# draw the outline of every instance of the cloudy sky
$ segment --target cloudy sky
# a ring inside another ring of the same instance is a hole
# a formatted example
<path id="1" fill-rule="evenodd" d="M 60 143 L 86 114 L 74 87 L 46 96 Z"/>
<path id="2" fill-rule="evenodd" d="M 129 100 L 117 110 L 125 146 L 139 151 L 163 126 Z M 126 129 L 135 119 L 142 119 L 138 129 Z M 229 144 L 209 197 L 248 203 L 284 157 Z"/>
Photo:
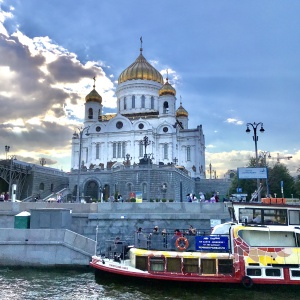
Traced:
<path id="1" fill-rule="evenodd" d="M 96 76 L 96 88 L 103 99 L 104 113 L 115 112 L 116 105 L 115 90 L 119 74 L 135 60 L 139 54 L 141 35 L 143 39 L 144 57 L 165 75 L 168 68 L 170 81 L 177 91 L 178 107 L 180 96 L 184 107 L 189 113 L 190 129 L 202 124 L 206 141 L 206 170 L 210 163 L 220 179 L 227 170 L 246 165 L 250 157 L 254 157 L 253 129 L 247 136 L 246 123 L 263 122 L 265 133 L 258 133 L 258 152 L 267 151 L 271 153 L 270 165 L 274 164 L 278 155 L 294 176 L 300 165 L 299 117 L 300 89 L 300 1 L 264 0 L 243 1 L 239 0 L 192 0 L 188 1 L 170 0 L 161 1 L 121 0 L 108 1 L 92 0 L 53 0 L 49 1 L 33 0 L 0 0 L 0 158 L 5 158 L 5 144 L 10 146 L 9 155 L 16 155 L 18 159 L 38 163 L 41 157 L 45 157 L 48 166 L 69 171 L 72 133 L 80 125 L 83 118 L 84 97 L 91 91 L 93 83 L 92 78 Z M 283 159 L 292 155 L 291 160 Z"/>

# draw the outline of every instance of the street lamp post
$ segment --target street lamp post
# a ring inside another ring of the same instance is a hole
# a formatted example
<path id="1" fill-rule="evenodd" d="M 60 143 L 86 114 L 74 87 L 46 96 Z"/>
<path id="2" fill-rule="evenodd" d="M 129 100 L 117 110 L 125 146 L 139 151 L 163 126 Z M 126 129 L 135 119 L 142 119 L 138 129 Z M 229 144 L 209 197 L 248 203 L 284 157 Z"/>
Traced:
<path id="1" fill-rule="evenodd" d="M 9 180 L 9 184 L 8 193 L 11 200 L 12 198 L 12 193 L 11 189 L 12 183 L 12 174 L 13 164 L 13 160 L 16 160 L 16 156 L 15 155 L 11 155 L 10 158 L 10 167 Z"/>
<path id="2" fill-rule="evenodd" d="M 209 179 L 212 179 L 212 172 L 214 175 L 215 180 L 216 178 L 216 170 L 212 170 L 212 165 L 210 162 L 209 167 L 209 169 L 207 170 L 209 173 Z"/>
<path id="3" fill-rule="evenodd" d="M 46 163 L 46 159 L 45 158 L 41 158 L 40 161 L 41 166 L 44 166 Z"/>
<path id="4" fill-rule="evenodd" d="M 262 133 L 265 131 L 263 127 L 263 123 L 261 122 L 257 123 L 253 122 L 255 123 L 247 123 L 246 126 L 247 126 L 246 133 L 250 133 L 251 131 L 249 127 L 250 125 L 253 129 L 254 135 L 253 134 L 253 139 L 255 143 L 255 155 L 256 167 L 258 167 L 258 158 L 257 143 L 258 139 L 257 132 L 257 127 L 260 126 L 260 130 L 258 130 Z M 259 203 L 261 201 L 260 186 L 260 181 L 258 177 L 257 180 L 257 193 Z"/>
<path id="5" fill-rule="evenodd" d="M 89 135 L 88 130 L 89 130 L 90 126 L 88 126 L 84 128 L 77 128 L 79 133 L 79 154 L 78 165 L 77 182 L 76 200 L 77 203 L 81 202 L 80 201 L 79 197 L 80 195 L 79 187 L 80 183 L 81 164 L 82 140 L 82 139 L 84 131 L 88 131 L 86 132 L 87 137 Z"/>
<path id="6" fill-rule="evenodd" d="M 7 160 L 8 153 L 10 149 L 10 146 L 6 145 L 5 145 L 6 159 Z"/>

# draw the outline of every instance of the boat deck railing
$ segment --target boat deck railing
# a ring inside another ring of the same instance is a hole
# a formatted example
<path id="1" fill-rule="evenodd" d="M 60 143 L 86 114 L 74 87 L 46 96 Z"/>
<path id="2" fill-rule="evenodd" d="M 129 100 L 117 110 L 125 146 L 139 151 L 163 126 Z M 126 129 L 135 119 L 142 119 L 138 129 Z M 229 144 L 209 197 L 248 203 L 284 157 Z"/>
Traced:
<path id="1" fill-rule="evenodd" d="M 204 230 L 198 230 L 193 234 L 189 234 L 188 231 L 181 231 L 182 235 L 175 235 L 173 230 L 165 230 L 162 232 L 154 232 L 145 230 L 142 232 L 136 232 L 134 235 L 134 241 L 132 246 L 127 240 L 114 239 L 106 240 L 106 250 L 105 257 L 116 260 L 121 260 L 128 257 L 128 252 L 131 247 L 148 250 L 169 251 L 188 251 L 227 252 L 231 252 L 230 241 L 229 234 L 211 234 L 210 231 Z M 209 243 L 212 239 L 217 240 L 225 237 L 228 244 L 226 246 L 226 250 L 222 249 L 219 247 L 210 247 L 209 244 L 206 244 L 207 247 L 199 247 L 196 243 L 198 239 L 202 240 L 205 236 Z M 180 240 L 183 243 L 178 243 L 178 238 L 184 238 Z"/>

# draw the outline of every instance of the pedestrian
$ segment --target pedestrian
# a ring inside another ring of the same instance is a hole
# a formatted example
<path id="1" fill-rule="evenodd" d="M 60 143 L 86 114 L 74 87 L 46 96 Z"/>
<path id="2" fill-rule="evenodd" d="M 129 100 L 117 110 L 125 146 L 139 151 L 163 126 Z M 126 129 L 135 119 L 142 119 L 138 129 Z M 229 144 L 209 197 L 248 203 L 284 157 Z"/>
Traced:
<path id="1" fill-rule="evenodd" d="M 189 228 L 189 230 L 185 233 L 188 235 L 196 235 L 196 230 L 191 224 Z"/>
<path id="2" fill-rule="evenodd" d="M 57 199 L 57 203 L 61 203 L 61 194 L 58 194 Z"/>
<path id="3" fill-rule="evenodd" d="M 8 201 L 9 199 L 9 194 L 6 192 L 5 191 L 4 197 L 4 201 Z"/>
<path id="4" fill-rule="evenodd" d="M 219 202 L 219 193 L 218 191 L 215 195 L 215 201 L 218 202 Z"/>
<path id="5" fill-rule="evenodd" d="M 204 202 L 205 200 L 205 198 L 203 192 L 199 192 L 199 202 Z"/>
<path id="6" fill-rule="evenodd" d="M 192 198 L 192 202 L 197 203 L 198 201 L 198 200 L 195 194 L 193 194 Z"/>

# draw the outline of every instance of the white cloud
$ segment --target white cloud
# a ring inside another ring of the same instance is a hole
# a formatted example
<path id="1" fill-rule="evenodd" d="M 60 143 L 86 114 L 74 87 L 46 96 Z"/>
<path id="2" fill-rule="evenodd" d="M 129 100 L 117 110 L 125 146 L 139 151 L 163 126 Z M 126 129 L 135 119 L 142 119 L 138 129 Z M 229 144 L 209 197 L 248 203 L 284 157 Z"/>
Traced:
<path id="1" fill-rule="evenodd" d="M 236 125 L 243 125 L 244 123 L 243 121 L 233 118 L 227 118 L 225 122 L 228 123 Z"/>

